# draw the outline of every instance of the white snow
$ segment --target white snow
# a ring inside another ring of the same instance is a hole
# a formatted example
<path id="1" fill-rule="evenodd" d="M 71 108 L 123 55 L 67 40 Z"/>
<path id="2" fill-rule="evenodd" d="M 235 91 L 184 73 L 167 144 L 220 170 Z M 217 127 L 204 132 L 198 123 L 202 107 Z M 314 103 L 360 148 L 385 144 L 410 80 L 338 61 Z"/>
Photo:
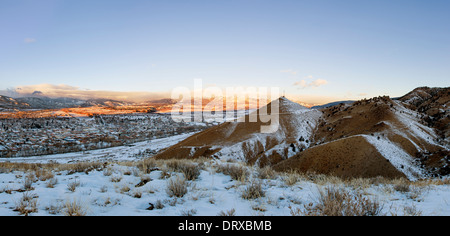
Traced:
<path id="1" fill-rule="evenodd" d="M 131 161 L 136 160 L 136 155 L 140 152 L 147 150 L 159 151 L 165 148 L 172 146 L 194 134 L 195 133 L 186 133 L 188 134 L 183 134 L 149 141 L 141 142 L 129 145 L 95 150 L 84 152 L 71 153 L 51 155 L 40 156 L 21 158 L 0 158 L 0 162 L 13 162 L 36 163 L 46 163 L 51 162 L 64 163 L 68 163 L 80 161 L 102 162 L 107 161 Z"/>
<path id="2" fill-rule="evenodd" d="M 109 167 L 111 175 L 106 175 L 104 171 L 92 171 L 88 174 L 84 173 L 69 174 L 65 171 L 54 173 L 58 183 L 52 188 L 47 187 L 45 181 L 37 181 L 31 185 L 33 189 L 27 192 L 29 196 L 34 196 L 37 201 L 37 211 L 31 216 L 64 215 L 64 205 L 68 202 L 78 202 L 88 216 L 142 216 L 146 215 L 161 216 L 180 216 L 191 210 L 198 216 L 215 216 L 222 212 L 234 209 L 237 216 L 291 216 L 291 209 L 304 209 L 305 205 L 317 203 L 318 190 L 331 186 L 345 189 L 355 194 L 362 194 L 368 198 L 376 200 L 383 206 L 382 214 L 391 215 L 406 215 L 405 209 L 412 207 L 424 215 L 450 215 L 450 185 L 429 185 L 425 187 L 414 187 L 408 192 L 401 192 L 394 190 L 395 185 L 380 184 L 367 187 L 359 186 L 352 186 L 342 183 L 335 184 L 318 182 L 302 179 L 292 186 L 285 185 L 284 176 L 277 176 L 273 179 L 260 180 L 266 196 L 252 200 L 246 200 L 241 197 L 249 181 L 244 182 L 233 180 L 229 176 L 214 172 L 218 165 L 223 165 L 222 162 L 211 161 L 206 164 L 197 180 L 189 181 L 188 192 L 185 196 L 178 198 L 169 196 L 166 191 L 168 179 L 161 179 L 162 171 L 155 171 L 145 175 L 151 178 L 150 182 L 141 187 L 134 187 L 139 182 L 142 176 L 129 175 L 124 173 L 135 171 L 135 167 L 113 165 Z M 13 191 L 8 194 L 8 190 L 20 189 L 23 185 L 23 180 L 28 173 L 16 171 L 9 173 L 0 173 L 0 215 L 5 216 L 19 215 L 14 209 L 24 193 Z M 75 182 L 81 184 L 73 192 L 68 190 L 68 184 Z M 149 210 L 150 204 L 154 206 L 159 202 L 163 204 L 163 208 Z M 122 178 L 119 182 L 111 182 L 112 176 Z M 251 178 L 255 179 L 256 170 L 248 168 L 254 174 Z M 180 173 L 171 173 L 173 179 Z M 130 191 L 123 191 L 124 187 L 129 187 Z M 141 193 L 140 198 L 135 197 L 136 193 Z"/>
<path id="3" fill-rule="evenodd" d="M 290 121 L 295 130 L 279 130 L 274 134 L 254 134 L 245 141 L 224 147 L 218 154 L 222 160 L 212 160 L 204 163 L 199 178 L 188 182 L 188 193 L 182 197 L 170 197 L 166 191 L 169 180 L 182 174 L 157 170 L 147 174 L 140 172 L 137 167 L 115 163 L 122 161 L 137 161 L 143 158 L 142 153 L 148 151 L 158 151 L 180 142 L 192 134 L 185 134 L 124 146 L 85 152 L 22 158 L 0 159 L 0 162 L 37 163 L 109 162 L 108 168 L 101 170 L 94 170 L 87 173 L 70 173 L 66 171 L 57 171 L 53 172 L 56 183 L 53 188 L 47 186 L 48 181 L 35 180 L 28 192 L 15 191 L 22 189 L 27 176 L 34 173 L 0 168 L 0 216 L 12 216 L 20 214 L 13 210 L 25 193 L 31 196 L 37 203 L 37 211 L 31 216 L 48 215 L 64 215 L 64 205 L 69 202 L 78 202 L 87 215 L 98 216 L 106 215 L 111 216 L 119 215 L 128 216 L 134 215 L 178 216 L 190 211 L 197 216 L 213 216 L 234 209 L 237 216 L 280 216 L 291 215 L 291 209 L 305 210 L 305 206 L 316 203 L 318 191 L 330 186 L 346 189 L 354 194 L 361 194 L 368 198 L 376 200 L 383 205 L 382 214 L 389 215 L 408 215 L 412 210 L 423 215 L 437 215 L 450 216 L 450 184 L 439 185 L 431 184 L 424 186 L 412 184 L 409 191 L 395 191 L 395 184 L 360 185 L 354 186 L 344 183 L 315 181 L 308 179 L 300 179 L 295 185 L 286 185 L 283 175 L 277 175 L 272 179 L 257 179 L 257 168 L 247 167 L 251 173 L 250 179 L 260 180 L 265 196 L 252 200 L 246 200 L 241 197 L 249 181 L 232 180 L 230 176 L 217 172 L 218 166 L 229 160 L 243 160 L 244 154 L 243 144 L 250 149 L 260 145 L 267 147 L 267 137 L 278 140 L 278 145 L 265 149 L 266 154 L 272 151 L 282 152 L 292 144 L 285 141 L 287 133 L 310 140 L 322 112 L 315 110 L 311 110 L 287 101 L 281 100 L 287 106 L 287 110 L 296 114 L 296 119 Z M 375 146 L 380 153 L 411 180 L 418 180 L 426 175 L 412 163 L 413 158 L 401 148 L 381 135 L 373 135 L 362 135 L 368 142 Z M 396 113 L 403 124 L 421 138 L 433 142 L 433 132 L 417 122 L 410 110 L 400 110 Z M 144 177 L 151 178 L 150 182 L 140 187 L 135 187 Z M 75 182 L 80 184 L 74 191 L 69 191 L 68 185 Z M 294 144 L 308 147 L 311 142 L 299 141 Z M 156 206 L 158 202 L 164 207 L 149 209 L 151 205 Z M 399 129 L 398 133 L 407 138 L 407 134 Z M 229 131 L 230 136 L 236 127 L 234 124 Z M 289 150 L 288 157 L 295 154 Z M 168 173 L 171 177 L 161 178 Z M 114 182 L 112 178 L 120 180 Z M 242 163 L 232 163 L 238 165 Z"/>
<path id="4" fill-rule="evenodd" d="M 386 138 L 374 135 L 375 136 L 365 135 L 361 135 L 379 151 L 382 156 L 388 160 L 395 167 L 400 171 L 406 175 L 410 180 L 416 180 L 425 177 L 425 175 L 421 169 L 413 164 L 413 158 L 401 148 L 396 145 Z"/>
<path id="5" fill-rule="evenodd" d="M 429 143 L 435 145 L 440 145 L 435 141 L 437 136 L 434 130 L 431 128 L 419 123 L 419 121 L 416 117 L 420 116 L 418 113 L 409 109 L 405 108 L 401 105 L 399 101 L 394 101 L 396 104 L 395 108 L 396 108 L 395 114 L 396 114 L 397 118 L 405 127 L 397 127 L 394 129 L 398 132 L 403 132 L 406 130 L 411 133 L 416 137 L 420 138 Z"/>
<path id="6" fill-rule="evenodd" d="M 273 152 L 277 152 L 283 156 L 285 155 L 284 149 L 288 149 L 286 159 L 295 155 L 296 153 L 291 150 L 290 146 L 293 144 L 296 148 L 297 149 L 310 147 L 311 142 L 311 138 L 321 116 L 322 116 L 322 112 L 315 109 L 309 109 L 298 104 L 290 101 L 284 98 L 280 98 L 280 114 L 283 115 L 289 114 L 290 119 L 284 122 L 289 122 L 288 127 L 280 124 L 276 132 L 267 134 L 265 133 L 254 133 L 247 137 L 242 142 L 238 142 L 232 145 L 224 145 L 213 147 L 216 148 L 221 148 L 221 150 L 215 154 L 220 158 L 226 160 L 235 160 L 244 161 L 246 150 L 243 149 L 251 150 L 258 145 L 262 145 L 264 148 L 264 153 L 269 155 Z M 233 122 L 233 124 L 227 132 L 228 136 L 232 134 L 238 123 L 239 122 Z M 269 138 L 279 144 L 272 147 L 268 146 L 267 140 Z M 293 143 L 288 143 L 286 140 L 287 137 L 293 137 L 296 141 Z M 304 140 L 309 140 L 309 142 L 299 141 L 302 136 Z M 286 119 L 285 117 L 281 117 L 281 119 Z"/>

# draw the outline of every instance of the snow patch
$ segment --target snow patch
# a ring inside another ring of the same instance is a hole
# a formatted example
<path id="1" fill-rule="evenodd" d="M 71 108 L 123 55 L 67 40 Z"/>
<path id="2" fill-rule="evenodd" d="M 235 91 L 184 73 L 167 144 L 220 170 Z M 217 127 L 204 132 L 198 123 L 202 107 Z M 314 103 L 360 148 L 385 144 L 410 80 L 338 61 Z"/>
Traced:
<path id="1" fill-rule="evenodd" d="M 377 137 L 373 136 L 366 135 L 362 135 L 365 139 L 375 147 L 383 157 L 387 159 L 390 163 L 400 171 L 406 175 L 408 179 L 412 180 L 416 180 L 425 177 L 425 173 L 418 167 L 413 163 L 413 158 L 401 148 L 387 139 L 383 138 L 378 139 Z"/>

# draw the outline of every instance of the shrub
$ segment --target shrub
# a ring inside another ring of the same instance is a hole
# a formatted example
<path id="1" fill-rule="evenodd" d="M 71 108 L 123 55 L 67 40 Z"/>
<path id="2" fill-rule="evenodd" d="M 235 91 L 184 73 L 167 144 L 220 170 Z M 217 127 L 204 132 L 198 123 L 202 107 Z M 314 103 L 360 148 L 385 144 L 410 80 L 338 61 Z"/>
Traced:
<path id="1" fill-rule="evenodd" d="M 79 181 L 75 180 L 74 182 L 69 182 L 67 186 L 68 186 L 68 190 L 72 192 L 75 192 L 76 188 L 80 186 L 81 185 Z"/>
<path id="2" fill-rule="evenodd" d="M 284 183 L 288 186 L 292 186 L 296 184 L 299 181 L 300 177 L 298 173 L 293 171 L 287 173 L 285 173 L 283 177 L 283 179 Z"/>
<path id="3" fill-rule="evenodd" d="M 303 215 L 314 216 L 376 216 L 380 215 L 382 210 L 382 206 L 379 202 L 370 200 L 370 199 L 364 197 L 360 194 L 356 194 L 354 195 L 347 191 L 343 189 L 337 189 L 332 187 L 328 187 L 323 191 L 319 191 L 319 195 L 316 204 L 310 204 L 305 207 L 306 211 L 302 212 L 297 209 L 297 211 L 291 209 L 291 215 L 298 215 L 299 213 L 303 213 Z"/>
<path id="4" fill-rule="evenodd" d="M 155 208 L 158 209 L 163 209 L 164 207 L 164 205 L 161 200 L 157 200 L 155 204 Z"/>
<path id="5" fill-rule="evenodd" d="M 262 185 L 261 181 L 257 180 L 252 180 L 246 187 L 244 190 L 244 192 L 242 194 L 242 198 L 247 200 L 260 198 L 265 196 L 265 193 L 263 189 L 262 190 Z"/>
<path id="6" fill-rule="evenodd" d="M 167 192 L 170 197 L 177 197 L 181 198 L 182 197 L 188 192 L 188 187 L 187 189 L 188 184 L 185 178 L 177 176 L 177 177 L 169 179 L 168 181 L 167 188 Z"/>
<path id="7" fill-rule="evenodd" d="M 184 163 L 186 164 L 179 166 L 180 170 L 184 175 L 187 180 L 197 180 L 200 175 L 200 168 L 198 165 L 189 163 Z"/>
<path id="8" fill-rule="evenodd" d="M 245 181 L 248 177 L 250 174 L 248 170 L 244 167 L 239 165 L 227 164 L 225 165 L 221 165 L 219 166 L 217 171 L 226 175 L 229 175 L 232 179 L 240 181 Z"/>
<path id="9" fill-rule="evenodd" d="M 275 178 L 276 174 L 276 172 L 269 166 L 265 166 L 267 167 L 259 168 L 257 173 L 259 178 L 262 179 L 271 179 Z"/>
<path id="10" fill-rule="evenodd" d="M 118 175 L 116 176 L 112 176 L 110 179 L 111 182 L 117 183 L 121 181 L 122 180 L 122 176 Z"/>
<path id="11" fill-rule="evenodd" d="M 197 211 L 195 209 L 191 209 L 189 210 L 182 210 L 181 212 L 181 216 L 185 216 L 190 217 L 195 215 L 196 213 L 197 215 Z"/>
<path id="12" fill-rule="evenodd" d="M 86 209 L 85 209 L 79 201 L 74 200 L 72 201 L 67 201 L 64 206 L 64 215 L 69 216 L 85 216 L 87 213 Z"/>
<path id="13" fill-rule="evenodd" d="M 53 177 L 54 178 L 49 179 L 47 182 L 46 186 L 49 188 L 54 188 L 54 187 L 58 182 L 57 178 Z"/>
<path id="14" fill-rule="evenodd" d="M 27 193 L 29 192 L 24 192 L 26 193 L 23 193 L 22 197 L 16 204 L 14 211 L 18 211 L 20 215 L 24 215 L 27 216 L 31 213 L 34 213 L 38 211 L 37 208 L 37 201 L 35 198 L 38 196 Z"/>
<path id="15" fill-rule="evenodd" d="M 217 215 L 219 216 L 236 216 L 236 212 L 234 208 L 233 209 L 226 211 L 227 212 L 222 211 Z"/>
<path id="16" fill-rule="evenodd" d="M 140 171 L 141 171 L 145 174 L 148 174 L 153 171 L 158 170 L 157 163 L 158 162 L 154 159 L 151 158 L 147 159 L 146 159 L 140 162 L 137 167 L 138 167 Z"/>
<path id="17" fill-rule="evenodd" d="M 192 163 L 189 162 L 185 160 L 170 160 L 166 162 L 166 164 L 167 168 L 171 171 L 183 173 L 186 179 L 192 181 L 190 180 L 195 180 L 199 177 L 201 169 L 199 165 Z"/>
<path id="18" fill-rule="evenodd" d="M 68 171 L 68 174 L 81 173 L 83 172 L 87 174 L 91 171 L 96 170 L 100 171 L 104 169 L 106 166 L 106 164 L 105 163 L 93 162 L 78 162 L 80 163 L 70 164 L 63 164 L 59 165 L 59 169 L 63 171 L 65 170 Z"/>
<path id="19" fill-rule="evenodd" d="M 32 174 L 30 174 L 26 176 L 25 177 L 23 181 L 23 189 L 24 191 L 28 191 L 33 190 L 32 184 L 33 184 L 35 180 L 35 176 Z"/>

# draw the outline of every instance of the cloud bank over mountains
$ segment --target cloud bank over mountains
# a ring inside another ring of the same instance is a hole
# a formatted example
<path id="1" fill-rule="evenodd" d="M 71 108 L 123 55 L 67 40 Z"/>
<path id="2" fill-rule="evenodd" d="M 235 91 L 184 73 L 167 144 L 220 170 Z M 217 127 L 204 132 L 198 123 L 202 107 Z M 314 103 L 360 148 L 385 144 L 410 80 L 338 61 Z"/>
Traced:
<path id="1" fill-rule="evenodd" d="M 32 97 L 41 96 L 53 98 L 57 98 L 64 97 L 82 99 L 86 100 L 93 99 L 106 99 L 123 101 L 136 102 L 144 102 L 153 99 L 160 99 L 170 97 L 170 92 L 127 92 L 109 91 L 93 90 L 83 89 L 79 87 L 72 86 L 63 84 L 58 85 L 46 84 L 40 84 L 38 85 L 33 85 L 19 86 L 15 88 L 9 88 L 9 89 L 0 91 L 0 95 L 10 96 L 15 98 L 22 97 Z"/>
<path id="2" fill-rule="evenodd" d="M 0 90 L 0 95 L 6 96 L 14 98 L 31 97 L 65 98 L 69 98 L 85 100 L 98 99 L 103 99 L 135 103 L 145 103 L 151 101 L 166 99 L 170 99 L 172 96 L 172 91 L 150 92 L 141 91 L 135 92 L 114 91 L 100 90 L 92 90 L 64 84 L 55 85 L 51 84 L 39 84 L 35 85 L 30 85 L 18 86 L 13 88 L 9 88 L 5 90 Z M 320 105 L 341 99 L 336 97 L 302 93 L 298 93 L 294 94 L 285 94 L 285 96 L 306 106 Z M 295 84 L 301 89 L 310 87 L 315 88 L 327 84 L 327 81 L 319 79 L 314 80 L 306 78 L 309 81 L 303 80 Z M 209 95 L 203 93 L 204 97 L 209 98 Z"/>

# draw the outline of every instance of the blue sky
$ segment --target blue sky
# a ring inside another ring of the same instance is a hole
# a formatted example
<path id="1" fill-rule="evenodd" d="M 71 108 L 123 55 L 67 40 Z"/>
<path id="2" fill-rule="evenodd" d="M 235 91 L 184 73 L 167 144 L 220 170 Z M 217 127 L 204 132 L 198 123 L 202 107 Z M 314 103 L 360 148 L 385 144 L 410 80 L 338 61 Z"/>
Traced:
<path id="1" fill-rule="evenodd" d="M 91 0 L 0 0 L 0 90 L 21 86 L 49 84 L 55 85 L 64 84 L 82 89 L 129 92 L 136 91 L 163 92 L 181 86 L 192 87 L 194 78 L 202 78 L 205 85 L 230 86 L 277 86 L 288 93 L 311 101 L 324 97 L 329 99 L 356 99 L 381 95 L 400 96 L 419 86 L 450 86 L 450 0 L 419 1 L 415 0 L 228 0 Z"/>

